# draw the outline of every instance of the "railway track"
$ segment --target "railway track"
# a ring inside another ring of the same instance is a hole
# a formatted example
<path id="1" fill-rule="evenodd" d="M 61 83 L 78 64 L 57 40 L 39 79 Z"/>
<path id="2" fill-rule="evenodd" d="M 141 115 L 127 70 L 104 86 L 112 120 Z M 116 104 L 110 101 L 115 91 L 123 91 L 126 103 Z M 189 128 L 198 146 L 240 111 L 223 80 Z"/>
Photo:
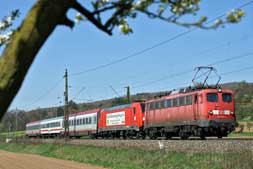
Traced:
<path id="1" fill-rule="evenodd" d="M 211 153 L 220 152 L 241 152 L 248 151 L 253 152 L 253 138 L 247 137 L 241 137 L 239 138 L 224 138 L 226 139 L 209 138 L 206 140 L 202 140 L 195 138 L 191 138 L 188 140 L 180 140 L 179 138 L 175 138 L 171 140 L 162 140 L 164 139 L 156 140 L 132 140 L 110 139 L 105 140 L 101 139 L 67 139 L 69 140 L 61 139 L 17 139 L 16 142 L 28 143 L 45 144 L 68 144 L 85 146 L 106 147 L 112 148 L 133 149 L 138 149 L 151 151 L 158 150 L 169 151 L 192 152 L 213 152 Z"/>

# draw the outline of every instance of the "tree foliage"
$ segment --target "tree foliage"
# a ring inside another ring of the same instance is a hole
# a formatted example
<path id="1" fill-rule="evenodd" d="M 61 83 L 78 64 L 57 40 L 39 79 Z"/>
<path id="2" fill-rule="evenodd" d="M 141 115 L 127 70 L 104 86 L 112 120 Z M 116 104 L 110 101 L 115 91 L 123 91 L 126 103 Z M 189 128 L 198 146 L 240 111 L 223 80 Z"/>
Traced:
<path id="1" fill-rule="evenodd" d="M 13 21 L 18 17 L 19 17 L 19 10 L 15 10 L 11 12 L 10 16 L 7 16 L 3 18 L 0 22 L 0 48 L 3 45 L 5 45 L 9 43 L 14 31 L 12 30 L 8 32 L 7 32 L 9 28 L 13 25 Z"/>
<path id="2" fill-rule="evenodd" d="M 152 19 L 157 19 L 178 25 L 188 27 L 198 27 L 204 29 L 214 29 L 226 23 L 238 23 L 244 15 L 243 10 L 235 10 L 230 12 L 225 19 L 220 18 L 214 23 L 208 23 L 208 18 L 205 16 L 196 16 L 201 2 L 200 0 L 95 0 L 89 1 L 91 5 L 86 2 L 82 4 L 75 0 L 66 0 L 62 1 L 58 0 L 37 0 L 18 29 L 12 34 L 7 33 L 7 37 L 2 38 L 1 43 L 2 45 L 8 43 L 0 59 L 0 114 L 0 118 L 3 116 L 21 86 L 26 74 L 38 52 L 48 38 L 58 25 L 64 25 L 73 28 L 74 24 L 74 20 L 67 17 L 67 12 L 71 9 L 77 10 L 78 14 L 75 19 L 78 23 L 83 20 L 90 22 L 100 30 L 110 35 L 112 35 L 114 28 L 118 27 L 123 34 L 128 34 L 133 32 L 133 30 L 129 24 L 129 19 L 134 19 L 140 14 L 146 15 Z M 10 16 L 3 19 L 1 23 L 3 31 L 10 27 L 13 20 L 18 16 L 19 12 L 15 11 Z M 181 18 L 188 15 L 193 16 L 196 21 L 186 22 Z"/>

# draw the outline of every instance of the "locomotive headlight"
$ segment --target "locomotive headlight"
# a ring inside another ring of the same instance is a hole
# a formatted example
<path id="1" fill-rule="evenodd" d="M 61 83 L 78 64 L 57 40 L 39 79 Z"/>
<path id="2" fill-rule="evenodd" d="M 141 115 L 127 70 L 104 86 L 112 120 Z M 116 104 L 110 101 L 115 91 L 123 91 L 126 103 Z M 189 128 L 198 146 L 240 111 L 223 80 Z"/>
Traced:
<path id="1" fill-rule="evenodd" d="M 213 111 L 209 111 L 209 114 L 212 115 L 213 113 Z"/>
<path id="2" fill-rule="evenodd" d="M 230 110 L 224 110 L 224 114 L 227 115 L 231 114 L 230 113 Z"/>
<path id="3" fill-rule="evenodd" d="M 230 114 L 233 115 L 234 115 L 234 112 L 231 111 Z"/>
<path id="4" fill-rule="evenodd" d="M 219 114 L 219 110 L 214 110 L 212 111 L 214 115 L 218 115 Z"/>

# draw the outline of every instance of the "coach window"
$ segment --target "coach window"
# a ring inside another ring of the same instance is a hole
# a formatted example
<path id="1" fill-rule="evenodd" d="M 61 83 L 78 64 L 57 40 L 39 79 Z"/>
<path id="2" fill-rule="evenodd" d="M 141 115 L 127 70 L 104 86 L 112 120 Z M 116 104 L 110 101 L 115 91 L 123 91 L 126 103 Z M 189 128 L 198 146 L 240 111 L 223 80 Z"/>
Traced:
<path id="1" fill-rule="evenodd" d="M 89 117 L 89 124 L 91 124 L 91 117 Z"/>
<path id="2" fill-rule="evenodd" d="M 210 102 L 218 102 L 218 94 L 216 93 L 208 93 L 207 96 L 207 101 Z"/>
<path id="3" fill-rule="evenodd" d="M 154 110 L 154 102 L 151 102 L 149 105 L 149 110 Z"/>
<path id="4" fill-rule="evenodd" d="M 173 103 L 173 107 L 177 107 L 178 105 L 178 98 L 174 98 L 172 101 Z"/>
<path id="5" fill-rule="evenodd" d="M 167 99 L 166 102 L 166 107 L 172 107 L 171 100 L 172 99 Z"/>
<path id="6" fill-rule="evenodd" d="M 151 110 L 155 110 L 155 102 L 152 102 L 151 105 Z"/>
<path id="7" fill-rule="evenodd" d="M 192 95 L 188 95 L 187 97 L 186 95 L 186 105 L 192 105 Z"/>
<path id="8" fill-rule="evenodd" d="M 162 105 L 160 105 L 161 109 L 162 109 L 166 107 L 166 100 L 162 100 L 160 104 Z"/>
<path id="9" fill-rule="evenodd" d="M 86 124 L 88 124 L 88 118 L 86 118 Z"/>
<path id="10" fill-rule="evenodd" d="M 179 106 L 184 106 L 185 104 L 185 97 L 183 96 L 184 97 L 179 97 Z"/>
<path id="11" fill-rule="evenodd" d="M 155 103 L 155 109 L 160 109 L 161 107 L 161 103 L 162 102 L 158 101 L 156 102 Z"/>
<path id="12" fill-rule="evenodd" d="M 98 117 L 94 117 L 94 124 L 96 124 L 97 118 Z"/>

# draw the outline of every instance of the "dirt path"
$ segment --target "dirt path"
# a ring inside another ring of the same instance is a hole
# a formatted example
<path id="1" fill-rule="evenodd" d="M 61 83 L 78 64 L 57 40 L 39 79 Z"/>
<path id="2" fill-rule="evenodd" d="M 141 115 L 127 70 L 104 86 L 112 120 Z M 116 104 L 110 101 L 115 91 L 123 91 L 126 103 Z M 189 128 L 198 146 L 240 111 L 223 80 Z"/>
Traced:
<path id="1" fill-rule="evenodd" d="M 8 152 L 4 151 L 0 151 L 0 169 L 105 169 L 102 167 L 92 166 L 90 165 L 76 162 L 70 161 L 61 160 L 52 158 L 44 157 L 37 155 L 25 154 Z"/>

